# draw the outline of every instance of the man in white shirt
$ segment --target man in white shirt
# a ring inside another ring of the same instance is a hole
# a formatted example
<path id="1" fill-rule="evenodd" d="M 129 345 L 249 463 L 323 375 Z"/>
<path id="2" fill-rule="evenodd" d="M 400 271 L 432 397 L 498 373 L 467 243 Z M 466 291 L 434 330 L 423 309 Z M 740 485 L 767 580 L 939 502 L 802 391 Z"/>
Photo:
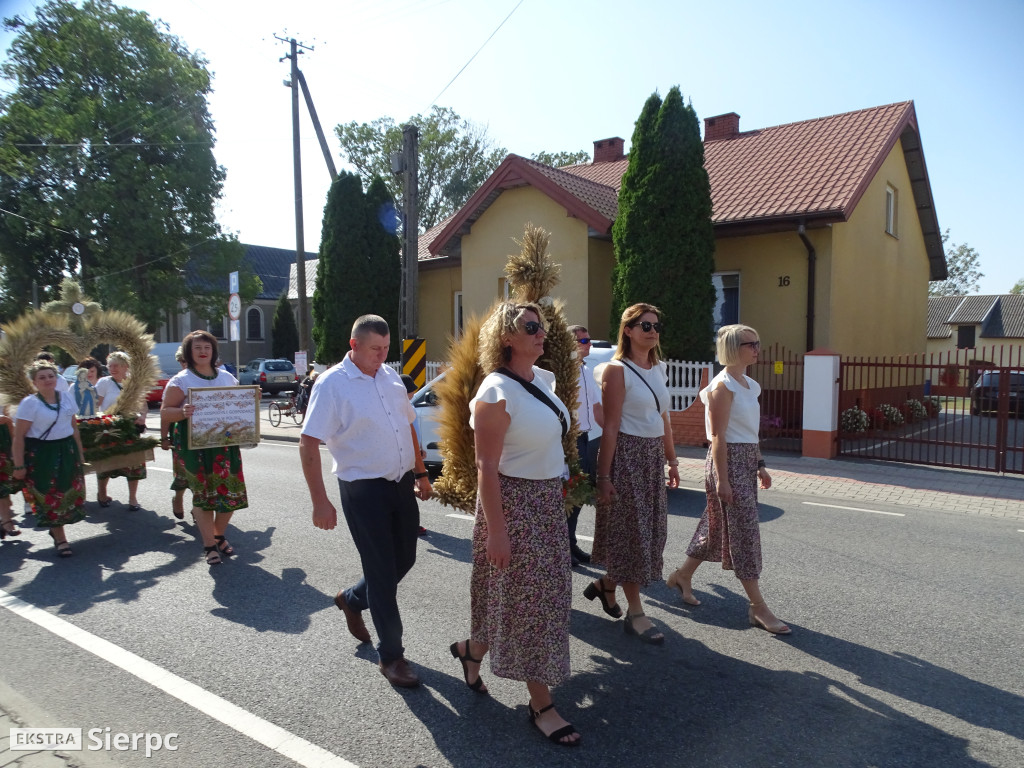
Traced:
<path id="1" fill-rule="evenodd" d="M 313 387 L 300 440 L 300 456 L 313 507 L 313 525 L 327 531 L 337 527 L 337 513 L 326 492 L 321 471 L 320 444 L 325 443 L 334 461 L 333 472 L 338 478 L 343 513 L 362 562 L 363 576 L 353 587 L 339 592 L 334 602 L 345 615 L 350 633 L 363 643 L 371 638 L 360 613 L 368 608 L 380 641 L 377 646 L 381 672 L 394 686 L 415 687 L 420 681 L 405 659 L 396 587 L 415 562 L 420 512 L 415 498 L 430 499 L 431 488 L 413 429 L 415 414 L 400 376 L 384 364 L 391 343 L 387 322 L 377 315 L 363 315 L 353 325 L 349 351 L 343 360 L 318 377 Z"/>
<path id="2" fill-rule="evenodd" d="M 595 483 L 597 456 L 603 424 L 603 411 L 601 401 L 601 393 L 593 374 L 593 370 L 588 367 L 585 360 L 591 350 L 591 341 L 586 327 L 579 325 L 571 325 L 568 330 L 574 334 L 578 345 L 578 358 L 580 362 L 578 389 L 578 401 L 575 413 L 579 429 L 577 440 L 577 447 L 582 471 L 590 476 L 591 483 Z M 577 545 L 576 530 L 580 508 L 575 506 L 568 520 L 570 537 L 572 566 L 590 562 L 590 555 Z"/>

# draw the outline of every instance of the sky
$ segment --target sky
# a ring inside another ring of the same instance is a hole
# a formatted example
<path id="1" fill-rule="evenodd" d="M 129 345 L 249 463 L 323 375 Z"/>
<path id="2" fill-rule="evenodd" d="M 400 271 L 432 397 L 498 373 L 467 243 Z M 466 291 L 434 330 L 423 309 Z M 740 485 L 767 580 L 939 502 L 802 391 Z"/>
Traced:
<path id="1" fill-rule="evenodd" d="M 288 78 L 287 46 L 273 36 L 292 37 L 313 48 L 298 58 L 338 167 L 345 168 L 333 130 L 338 124 L 389 116 L 402 123 L 437 103 L 486 128 L 495 144 L 523 156 L 540 151 L 593 150 L 593 141 L 620 135 L 629 143 L 635 121 L 647 97 L 678 85 L 701 119 L 729 112 L 739 113 L 741 132 L 907 100 L 914 102 L 939 223 L 954 243 L 968 243 L 980 255 L 981 293 L 1006 293 L 1024 274 L 1024 259 L 1016 230 L 1021 212 L 1024 159 L 1017 139 L 1024 121 L 1024 0 L 788 2 L 648 0 L 299 0 L 289 3 L 247 0 L 125 0 L 125 4 L 166 22 L 170 32 L 208 60 L 215 84 L 209 103 L 216 128 L 216 158 L 228 171 L 218 215 L 222 226 L 246 243 L 295 249 L 295 230 L 290 91 L 282 82 Z M 316 252 L 330 178 L 304 106 L 301 131 L 305 250 Z M 0 0 L 1 14 L 31 16 L 35 2 Z M 6 52 L 11 36 L 0 30 L 0 49 Z"/>

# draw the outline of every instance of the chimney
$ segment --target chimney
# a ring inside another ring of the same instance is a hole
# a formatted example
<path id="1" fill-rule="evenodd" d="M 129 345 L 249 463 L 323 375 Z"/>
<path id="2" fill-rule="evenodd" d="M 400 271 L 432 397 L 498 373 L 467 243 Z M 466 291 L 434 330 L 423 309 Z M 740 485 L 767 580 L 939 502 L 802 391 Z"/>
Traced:
<path id="1" fill-rule="evenodd" d="M 624 139 L 617 137 L 607 139 L 594 142 L 593 164 L 615 161 L 624 158 Z"/>
<path id="2" fill-rule="evenodd" d="M 730 112 L 722 115 L 705 118 L 705 123 L 704 142 L 707 142 L 731 138 L 739 133 L 739 122 L 740 116 L 734 112 Z"/>

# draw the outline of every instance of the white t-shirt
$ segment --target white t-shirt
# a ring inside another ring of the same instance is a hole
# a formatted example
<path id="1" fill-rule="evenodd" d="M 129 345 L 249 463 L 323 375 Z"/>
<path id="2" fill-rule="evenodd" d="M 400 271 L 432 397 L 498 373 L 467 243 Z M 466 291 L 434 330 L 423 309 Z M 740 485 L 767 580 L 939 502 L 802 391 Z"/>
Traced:
<path id="1" fill-rule="evenodd" d="M 760 406 L 758 400 L 761 390 L 759 384 L 748 376 L 743 376 L 749 388 L 745 387 L 723 369 L 714 377 L 706 388 L 700 391 L 699 395 L 705 406 L 705 419 L 706 435 L 709 441 L 712 437 L 709 403 L 709 395 L 721 382 L 734 395 L 725 436 L 726 444 L 741 443 L 759 443 L 758 435 L 760 423 Z"/>
<path id="2" fill-rule="evenodd" d="M 485 377 L 470 404 L 470 427 L 474 429 L 475 405 L 478 401 L 489 403 L 504 402 L 505 411 L 510 415 L 510 423 L 505 436 L 498 469 L 504 476 L 538 480 L 562 476 L 565 461 L 561 438 L 561 425 L 551 408 L 539 400 L 518 382 L 496 372 Z M 532 383 L 542 390 L 561 411 L 567 423 L 570 418 L 569 411 L 554 393 L 555 378 L 552 372 L 534 366 Z"/>
<path id="3" fill-rule="evenodd" d="M 45 437 L 48 441 L 66 438 L 73 434 L 73 419 L 77 412 L 77 405 L 73 397 L 65 393 L 59 393 L 59 412 L 53 410 L 35 394 L 25 397 L 19 404 L 15 419 L 28 421 L 32 423 L 25 436 L 31 438 L 39 438 L 49 430 Z"/>
<path id="4" fill-rule="evenodd" d="M 220 369 L 216 369 L 216 377 L 212 380 L 201 378 L 186 367 L 174 375 L 168 382 L 164 389 L 165 394 L 172 387 L 184 393 L 187 399 L 189 388 L 234 386 L 238 384 L 234 376 L 228 372 Z M 104 411 L 109 407 L 104 401 Z"/>
<path id="5" fill-rule="evenodd" d="M 667 367 L 661 362 L 649 369 L 642 368 L 631 362 L 629 363 L 640 375 L 626 369 L 622 360 L 611 360 L 607 365 L 621 367 L 624 380 L 624 399 L 620 423 L 620 431 L 637 437 L 663 437 L 665 430 L 664 421 L 661 414 L 667 411 L 670 401 L 667 385 Z M 655 400 L 657 394 L 657 407 Z"/>
<path id="6" fill-rule="evenodd" d="M 311 393 L 302 434 L 321 440 L 326 444 L 334 462 L 332 472 L 343 481 L 383 478 L 395 481 L 414 468 L 418 449 L 413 443 L 410 427 L 416 416 L 401 377 L 388 366 L 381 366 L 373 377 L 362 372 L 351 359 L 349 354 L 339 363 L 317 377 Z"/>
<path id="7" fill-rule="evenodd" d="M 106 376 L 99 379 L 95 386 L 96 392 L 102 400 L 102 405 L 97 408 L 104 412 L 108 412 L 112 409 L 120 395 L 122 388 L 111 376 Z"/>
<path id="8" fill-rule="evenodd" d="M 576 411 L 576 416 L 579 423 L 579 430 L 588 432 L 587 439 L 592 440 L 599 438 L 603 431 L 594 418 L 594 406 L 601 403 L 601 391 L 593 374 L 593 368 L 587 365 L 584 359 L 584 365 L 580 366 L 578 401 Z"/>

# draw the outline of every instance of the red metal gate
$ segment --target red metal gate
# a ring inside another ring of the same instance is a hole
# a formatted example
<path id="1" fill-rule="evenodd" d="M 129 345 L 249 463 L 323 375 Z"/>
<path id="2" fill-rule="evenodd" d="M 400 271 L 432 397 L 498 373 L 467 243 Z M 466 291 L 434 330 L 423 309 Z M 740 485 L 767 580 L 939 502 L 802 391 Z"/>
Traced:
<path id="1" fill-rule="evenodd" d="M 1020 348 L 996 347 L 956 350 L 939 354 L 892 358 L 843 358 L 840 365 L 839 453 L 855 457 L 1010 473 L 1024 473 L 1024 361 Z"/>
<path id="2" fill-rule="evenodd" d="M 803 383 L 804 376 L 803 355 L 790 351 L 778 344 L 760 350 L 758 363 L 748 369 L 748 375 L 761 385 L 761 415 L 760 440 L 762 448 L 774 450 L 801 452 L 802 447 Z"/>

